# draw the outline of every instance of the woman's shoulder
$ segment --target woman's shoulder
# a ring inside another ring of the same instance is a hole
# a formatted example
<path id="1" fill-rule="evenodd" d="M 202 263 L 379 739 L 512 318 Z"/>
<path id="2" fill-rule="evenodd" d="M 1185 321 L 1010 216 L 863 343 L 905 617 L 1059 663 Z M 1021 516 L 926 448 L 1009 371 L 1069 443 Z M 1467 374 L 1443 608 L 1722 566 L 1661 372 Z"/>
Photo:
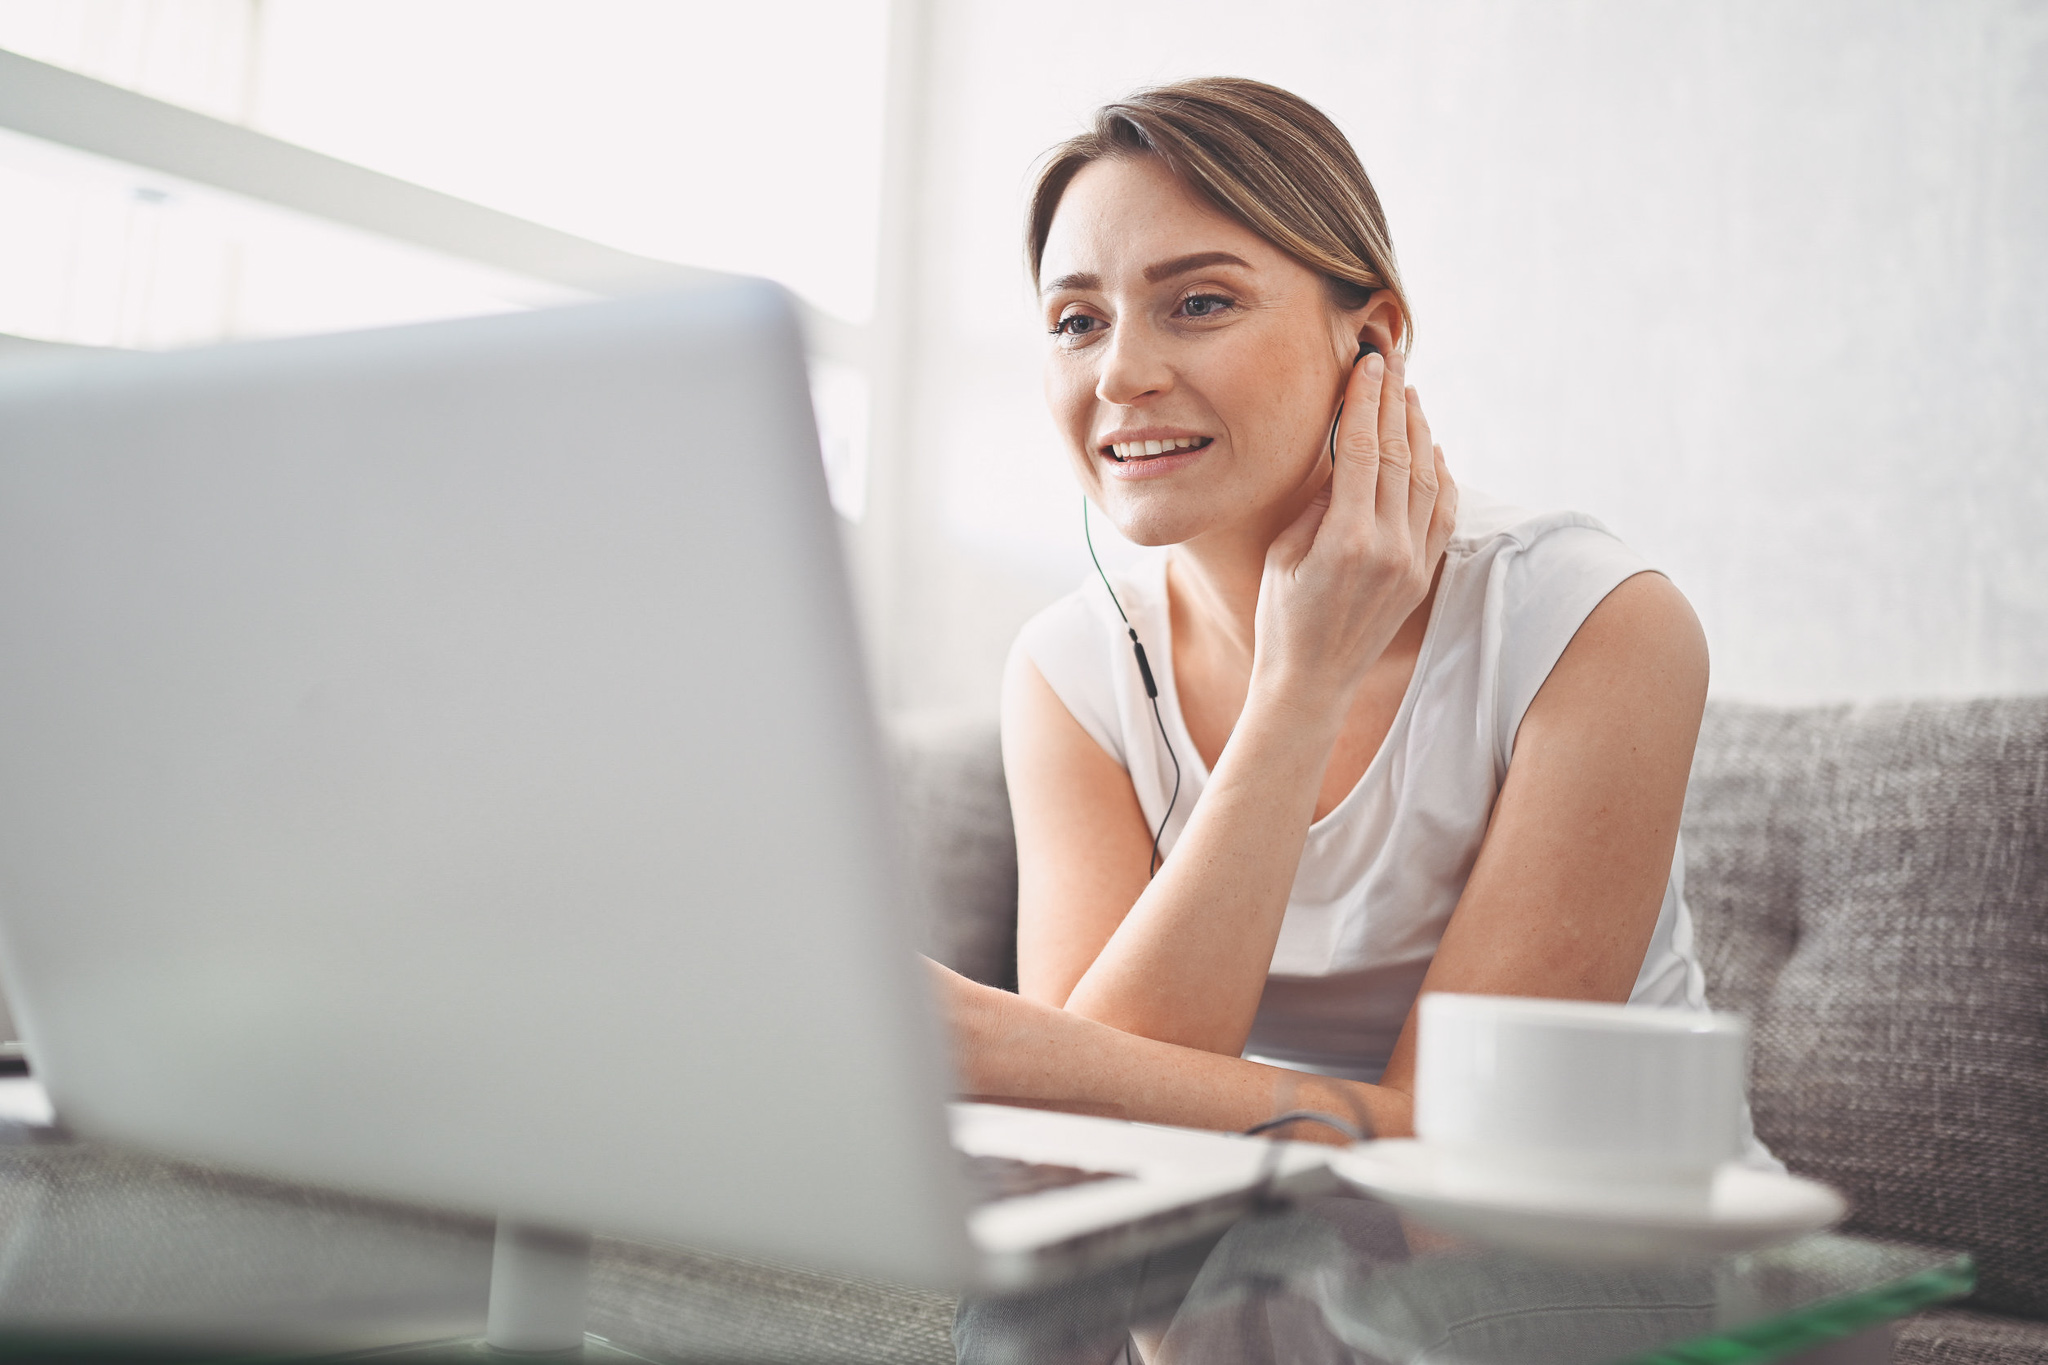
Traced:
<path id="1" fill-rule="evenodd" d="M 1486 690 L 1499 761 L 1504 769 L 1522 715 L 1586 619 L 1619 584 L 1655 567 L 1591 514 L 1569 510 L 1535 510 L 1461 489 L 1458 523 L 1448 550 L 1464 584 L 1463 597 L 1479 647 L 1477 658 L 1490 683 Z"/>
<path id="2" fill-rule="evenodd" d="M 1013 656 L 1027 658 L 1070 713 L 1103 748 L 1122 763 L 1124 755 L 1118 704 L 1118 672 L 1131 664 L 1125 615 L 1145 639 L 1164 638 L 1164 569 L 1150 559 L 1133 570 L 1110 576 L 1115 596 L 1093 573 L 1072 591 L 1043 608 L 1023 625 L 1013 647 Z"/>
<path id="3" fill-rule="evenodd" d="M 1504 624 L 1533 611 L 1546 618 L 1577 611 L 1572 626 L 1618 583 L 1653 566 L 1592 514 L 1566 509 L 1533 509 L 1508 503 L 1479 492 L 1461 489 L 1457 523 L 1446 553 L 1468 578 L 1483 580 L 1487 597 L 1498 599 L 1490 615 Z"/>
<path id="4" fill-rule="evenodd" d="M 1019 632 L 1014 647 L 1035 660 L 1047 653 L 1065 654 L 1080 651 L 1091 655 L 1099 651 L 1102 643 L 1116 628 L 1116 613 L 1101 583 L 1091 578 L 1040 610 L 1027 620 Z"/>
<path id="5" fill-rule="evenodd" d="M 1149 557 L 1132 568 L 1108 575 L 1108 583 L 1092 572 L 1071 591 L 1034 614 L 1019 631 L 1016 647 L 1035 659 L 1043 652 L 1084 651 L 1093 661 L 1106 647 L 1121 652 L 1131 626 L 1147 638 L 1164 634 L 1164 560 Z"/>
<path id="6" fill-rule="evenodd" d="M 1587 513 L 1568 509 L 1536 509 L 1501 500 L 1481 491 L 1460 487 L 1456 525 L 1448 549 L 1463 556 L 1490 556 L 1503 553 L 1522 554 L 1550 541 L 1560 546 L 1587 548 L 1605 545 L 1627 548 L 1599 519 Z"/>

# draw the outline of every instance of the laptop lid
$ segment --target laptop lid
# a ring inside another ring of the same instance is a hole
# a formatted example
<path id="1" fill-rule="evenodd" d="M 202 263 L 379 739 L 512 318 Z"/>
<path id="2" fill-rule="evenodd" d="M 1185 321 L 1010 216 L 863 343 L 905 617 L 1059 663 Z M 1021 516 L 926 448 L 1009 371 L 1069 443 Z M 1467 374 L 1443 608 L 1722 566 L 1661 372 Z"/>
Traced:
<path id="1" fill-rule="evenodd" d="M 356 334 L 11 367 L 0 378 L 0 950 L 31 1058 L 65 1121 L 82 1131 L 253 1170 L 559 1225 L 645 1235 L 936 1285 L 971 1274 L 961 1193 L 942 1118 L 944 1056 L 909 945 L 887 792 L 789 304 L 772 285 L 743 281 L 674 296 Z"/>

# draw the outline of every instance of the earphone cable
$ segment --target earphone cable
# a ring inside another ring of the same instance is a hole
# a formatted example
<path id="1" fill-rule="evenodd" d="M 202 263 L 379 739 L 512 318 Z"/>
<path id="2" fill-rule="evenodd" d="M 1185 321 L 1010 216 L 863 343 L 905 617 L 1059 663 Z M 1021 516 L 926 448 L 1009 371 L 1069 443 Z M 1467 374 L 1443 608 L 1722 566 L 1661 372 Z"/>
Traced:
<path id="1" fill-rule="evenodd" d="M 1173 768 L 1174 780 L 1169 803 L 1153 835 L 1148 871 L 1149 881 L 1163 864 L 1160 848 L 1164 830 L 1176 805 L 1182 782 L 1182 769 L 1164 728 L 1157 686 L 1141 642 L 1102 567 L 1092 542 L 1088 498 L 1083 496 L 1083 520 L 1084 538 L 1091 561 L 1129 635 L 1144 687 L 1150 701 L 1159 735 Z"/>

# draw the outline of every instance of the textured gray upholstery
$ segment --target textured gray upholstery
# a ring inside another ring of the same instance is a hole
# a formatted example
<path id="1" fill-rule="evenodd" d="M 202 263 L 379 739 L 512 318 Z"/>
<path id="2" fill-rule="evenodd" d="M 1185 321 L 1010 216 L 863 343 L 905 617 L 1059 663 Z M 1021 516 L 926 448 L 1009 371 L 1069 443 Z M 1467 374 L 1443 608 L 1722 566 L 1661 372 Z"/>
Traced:
<path id="1" fill-rule="evenodd" d="M 138 1359 L 197 1359 L 199 1341 L 233 1323 L 237 1360 L 258 1359 L 250 1343 L 303 1347 L 292 1359 L 332 1359 L 331 1349 L 477 1334 L 484 1326 L 494 1238 L 491 1222 L 169 1161 L 91 1142 L 32 1140 L 24 1129 L 0 1131 L 0 1352 L 5 1359 L 114 1359 L 114 1353 L 37 1349 L 39 1335 L 190 1339 L 184 1350 L 136 1354 Z M 783 1365 L 951 1365 L 954 1300 L 942 1294 L 602 1236 L 593 1242 L 588 1328 L 619 1346 L 657 1360 L 777 1362 Z"/>
<path id="2" fill-rule="evenodd" d="M 1973 1251 L 1981 1269 L 1975 1306 L 2048 1318 L 2048 837 L 2048 699 L 1791 710 L 1714 706 L 1698 750 L 1686 814 L 1688 888 L 1714 1001 L 1749 1015 L 1754 1035 L 1752 1099 L 1758 1132 L 1793 1169 L 1831 1181 L 1852 1198 L 1852 1231 Z"/>
<path id="3" fill-rule="evenodd" d="M 1894 1346 L 1894 1365 L 2037 1365 L 2048 1360 L 2048 1323 L 1968 1310 L 1936 1310 L 1917 1315 L 1899 1325 Z"/>
<path id="4" fill-rule="evenodd" d="M 914 715 L 895 717 L 890 726 L 898 798 L 911 867 L 923 896 L 921 947 L 932 958 L 977 981 L 1014 990 L 1016 971 L 1017 860 L 997 728 L 991 721 L 975 717 Z"/>
<path id="5" fill-rule="evenodd" d="M 599 1237 L 593 1246 L 588 1328 L 621 1348 L 661 1360 L 776 1362 L 780 1365 L 948 1365 L 956 1359 L 951 1338 L 956 1302 L 946 1295 L 734 1258 L 712 1256 L 664 1245 Z"/>

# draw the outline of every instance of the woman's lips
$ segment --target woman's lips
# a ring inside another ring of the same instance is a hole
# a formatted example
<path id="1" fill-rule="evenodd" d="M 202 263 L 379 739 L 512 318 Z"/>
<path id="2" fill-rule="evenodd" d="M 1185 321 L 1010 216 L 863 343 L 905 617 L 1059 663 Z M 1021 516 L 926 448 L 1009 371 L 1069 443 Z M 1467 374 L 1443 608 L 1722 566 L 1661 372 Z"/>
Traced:
<path id="1" fill-rule="evenodd" d="M 1149 442 L 1137 441 L 1099 447 L 1099 453 L 1105 460 L 1112 475 L 1125 479 L 1151 477 L 1167 474 L 1194 462 L 1214 443 L 1211 437 L 1194 437 Z M 1119 456 L 1118 450 L 1129 452 Z"/>

